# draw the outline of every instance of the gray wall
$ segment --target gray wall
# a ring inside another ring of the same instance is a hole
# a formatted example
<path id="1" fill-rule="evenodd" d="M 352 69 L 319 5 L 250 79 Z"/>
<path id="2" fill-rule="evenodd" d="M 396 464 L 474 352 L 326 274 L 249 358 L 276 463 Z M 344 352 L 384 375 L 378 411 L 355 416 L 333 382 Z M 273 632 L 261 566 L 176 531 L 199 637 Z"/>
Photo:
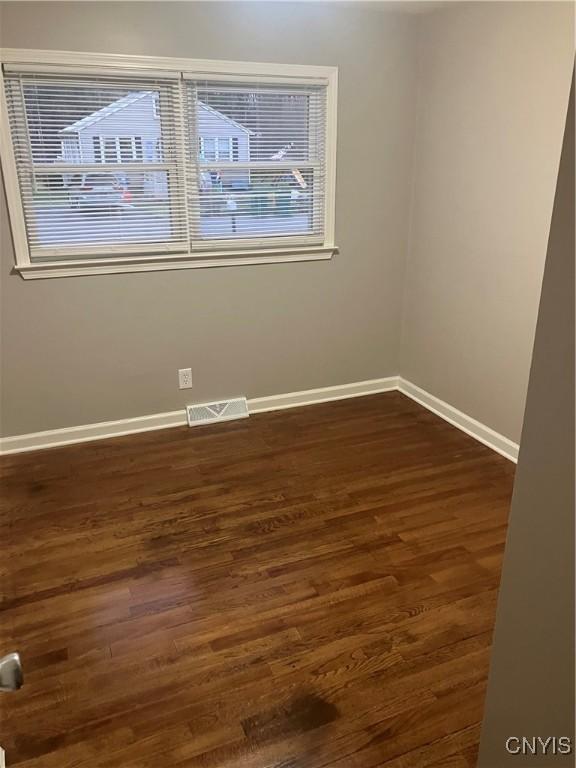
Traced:
<path id="1" fill-rule="evenodd" d="M 514 491 L 502 579 L 479 764 L 480 768 L 499 768 L 503 766 L 574 766 L 574 756 L 510 756 L 504 749 L 508 736 L 563 736 L 574 737 L 574 424 L 575 358 L 574 354 L 575 222 L 574 89 L 573 85 L 551 228 L 528 392 L 525 422 Z"/>
<path id="2" fill-rule="evenodd" d="M 573 7 L 572 3 L 536 2 L 455 3 L 419 18 L 419 97 L 415 159 L 414 192 L 403 323 L 401 373 L 407 379 L 517 442 L 520 436 L 538 304 L 573 60 Z"/>
<path id="3" fill-rule="evenodd" d="M 214 3 L 39 3 L 3 3 L 0 38 L 2 46 L 333 65 L 340 67 L 338 147 L 337 241 L 342 252 L 331 261 L 325 262 L 70 278 L 26 282 L 10 272 L 14 259 L 3 201 L 1 214 L 2 234 L 1 296 L 3 319 L 2 370 L 3 381 L 2 434 L 10 435 L 173 410 L 188 402 L 242 394 L 255 397 L 397 374 L 402 266 L 405 257 L 414 100 L 414 55 L 410 19 L 394 13 L 334 5 Z M 177 368 L 192 366 L 194 389 L 180 392 L 177 387 Z"/>

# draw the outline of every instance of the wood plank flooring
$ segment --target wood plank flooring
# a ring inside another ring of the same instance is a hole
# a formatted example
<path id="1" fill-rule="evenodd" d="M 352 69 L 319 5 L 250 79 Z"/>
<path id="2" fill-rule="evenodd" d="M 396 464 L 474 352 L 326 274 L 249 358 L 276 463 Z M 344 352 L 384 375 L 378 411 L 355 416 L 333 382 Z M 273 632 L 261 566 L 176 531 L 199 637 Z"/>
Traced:
<path id="1" fill-rule="evenodd" d="M 396 392 L 255 416 L 248 420 L 197 429 L 179 428 L 7 457 L 0 461 L 3 511 L 1 577 L 2 587 L 2 650 L 22 652 L 26 684 L 19 693 L 0 695 L 0 742 L 7 751 L 8 765 L 23 768 L 370 768 L 469 768 L 475 765 L 514 465 Z"/>

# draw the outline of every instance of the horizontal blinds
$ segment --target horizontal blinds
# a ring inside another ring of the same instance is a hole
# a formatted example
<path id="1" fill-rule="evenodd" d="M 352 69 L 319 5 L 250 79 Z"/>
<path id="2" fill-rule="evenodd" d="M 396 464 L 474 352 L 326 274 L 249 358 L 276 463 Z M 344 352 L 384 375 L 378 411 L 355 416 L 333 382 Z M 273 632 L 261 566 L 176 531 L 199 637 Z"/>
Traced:
<path id="1" fill-rule="evenodd" d="M 38 75 L 8 72 L 5 76 L 7 103 L 13 146 L 23 205 L 31 260 L 40 260 L 45 257 L 142 252 L 184 251 L 188 249 L 188 214 L 186 204 L 182 139 L 184 134 L 180 101 L 180 83 L 174 79 L 119 77 L 94 78 L 82 76 Z"/>
<path id="2" fill-rule="evenodd" d="M 222 79 L 186 79 L 129 73 L 121 76 L 111 69 L 107 74 L 7 71 L 4 75 L 8 112 L 31 261 L 157 253 L 323 244 L 324 240 L 326 177 L 326 83 L 308 79 L 297 82 L 242 81 L 237 77 Z"/>
<path id="3" fill-rule="evenodd" d="M 189 123 L 187 151 L 189 173 L 190 213 L 193 246 L 200 249 L 226 247 L 231 241 L 237 246 L 273 246 L 282 243 L 322 243 L 324 236 L 326 113 L 325 86 L 306 84 L 274 85 L 270 84 L 206 80 L 186 80 L 187 112 Z"/>

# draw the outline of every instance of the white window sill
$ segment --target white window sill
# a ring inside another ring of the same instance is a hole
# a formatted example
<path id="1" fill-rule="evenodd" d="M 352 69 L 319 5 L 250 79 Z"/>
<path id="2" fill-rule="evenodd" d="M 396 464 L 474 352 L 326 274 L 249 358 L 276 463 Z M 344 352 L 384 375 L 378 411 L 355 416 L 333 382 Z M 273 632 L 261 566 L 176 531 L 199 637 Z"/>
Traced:
<path id="1" fill-rule="evenodd" d="M 24 279 L 34 279 L 77 276 L 185 269 L 265 264 L 325 260 L 331 259 L 338 250 L 336 246 L 312 246 L 308 247 L 265 249 L 247 251 L 187 254 L 167 256 L 137 257 L 119 257 L 110 259 L 85 259 L 31 263 L 24 265 L 19 265 L 14 268 Z"/>

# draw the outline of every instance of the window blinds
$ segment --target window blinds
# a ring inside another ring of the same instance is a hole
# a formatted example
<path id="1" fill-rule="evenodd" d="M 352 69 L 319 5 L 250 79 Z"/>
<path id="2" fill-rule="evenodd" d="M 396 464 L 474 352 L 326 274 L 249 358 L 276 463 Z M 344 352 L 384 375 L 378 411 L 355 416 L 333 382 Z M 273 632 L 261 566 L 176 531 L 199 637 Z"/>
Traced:
<path id="1" fill-rule="evenodd" d="M 31 261 L 139 254 L 221 252 L 286 245 L 318 245 L 324 241 L 326 181 L 326 85 L 320 82 L 284 83 L 236 78 L 206 79 L 184 75 L 93 75 L 7 71 L 4 76 L 8 114 Z"/>
<path id="2" fill-rule="evenodd" d="M 281 239 L 285 243 L 322 243 L 324 234 L 325 160 L 325 89 L 321 86 L 280 86 L 272 84 L 233 83 L 202 80 L 186 80 L 187 112 L 189 124 L 188 158 L 193 192 L 190 196 L 190 218 L 192 246 L 205 250 L 212 247 L 221 248 L 230 242 L 265 245 L 268 241 Z"/>
<path id="3" fill-rule="evenodd" d="M 178 79 L 154 78 L 65 76 L 6 73 L 5 82 L 8 113 L 31 259 L 138 252 L 187 251 L 189 234 L 182 138 L 184 132 Z"/>

